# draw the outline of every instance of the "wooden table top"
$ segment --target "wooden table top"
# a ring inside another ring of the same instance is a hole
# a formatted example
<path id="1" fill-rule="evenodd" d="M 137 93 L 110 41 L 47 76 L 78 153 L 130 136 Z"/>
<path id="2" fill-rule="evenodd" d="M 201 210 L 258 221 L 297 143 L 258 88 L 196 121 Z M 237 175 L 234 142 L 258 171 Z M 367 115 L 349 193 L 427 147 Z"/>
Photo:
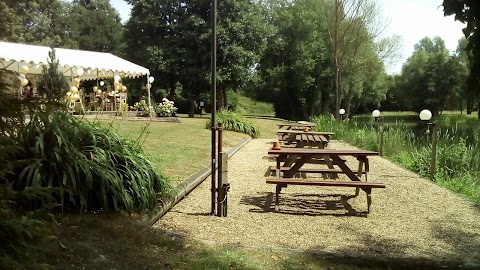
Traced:
<path id="1" fill-rule="evenodd" d="M 295 123 L 285 123 L 283 124 L 277 124 L 277 126 L 281 127 L 285 126 L 300 127 L 312 127 L 316 126 L 313 124 L 309 124 Z"/>
<path id="2" fill-rule="evenodd" d="M 330 132 L 321 132 L 311 131 L 293 130 L 279 130 L 278 129 L 277 134 L 298 134 L 315 135 L 333 135 L 336 133 Z"/>
<path id="3" fill-rule="evenodd" d="M 329 149 L 307 148 L 282 148 L 278 150 L 269 149 L 268 154 L 277 155 L 338 155 L 361 156 L 378 156 L 379 154 L 378 152 L 363 150 L 343 150 Z"/>

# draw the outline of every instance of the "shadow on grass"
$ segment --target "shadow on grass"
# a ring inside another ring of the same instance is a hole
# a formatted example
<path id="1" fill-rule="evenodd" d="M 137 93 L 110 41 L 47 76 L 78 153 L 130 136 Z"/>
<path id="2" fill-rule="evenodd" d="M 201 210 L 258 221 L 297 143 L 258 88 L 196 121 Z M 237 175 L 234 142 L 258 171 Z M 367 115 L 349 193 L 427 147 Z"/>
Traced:
<path id="1" fill-rule="evenodd" d="M 58 217 L 59 225 L 53 225 L 55 234 L 50 240 L 45 242 L 42 249 L 36 255 L 39 261 L 47 263 L 57 269 L 139 269 L 260 269 L 252 266 L 244 253 L 236 252 L 226 249 L 216 249 L 188 239 L 136 223 L 129 217 L 118 215 L 103 215 L 83 214 Z"/>
<path id="2" fill-rule="evenodd" d="M 329 261 L 333 261 L 340 264 L 354 261 L 356 266 L 365 268 L 392 269 L 480 269 L 480 254 L 478 253 L 480 245 L 478 238 L 462 229 L 461 226 L 455 226 L 448 228 L 443 227 L 441 223 L 432 221 L 432 228 L 434 237 L 442 241 L 448 245 L 449 249 L 440 253 L 433 246 L 428 250 L 424 250 L 422 254 L 416 254 L 412 258 L 412 254 L 407 252 L 410 248 L 413 250 L 419 248 L 405 241 L 399 241 L 380 236 L 373 233 L 358 232 L 357 237 L 361 241 L 361 245 L 351 246 L 346 246 L 338 250 L 334 253 L 324 253 L 325 247 L 321 246 L 314 247 L 312 252 L 304 252 L 303 255 L 309 256 L 313 260 L 318 260 L 322 262 Z M 347 226 L 340 228 L 345 231 L 350 231 L 354 229 Z"/>
<path id="3" fill-rule="evenodd" d="M 259 193 L 255 196 L 244 196 L 240 201 L 241 204 L 255 206 L 248 211 L 255 213 L 277 212 L 278 213 L 291 215 L 324 216 L 347 216 L 366 217 L 367 215 L 366 211 L 358 211 L 352 207 L 348 200 L 353 198 L 356 196 L 350 195 L 350 196 L 342 194 L 302 194 L 298 193 L 290 194 L 280 194 L 279 205 L 279 211 L 274 211 L 274 202 L 275 194 L 271 192 L 262 192 L 264 193 Z"/>
<path id="4" fill-rule="evenodd" d="M 478 269 L 479 265 L 462 263 L 462 258 L 478 251 L 478 238 L 473 240 L 467 245 L 457 249 L 449 258 L 442 257 L 435 260 L 421 257 L 409 258 L 406 251 L 411 247 L 407 244 L 397 242 L 374 234 L 362 233 L 358 235 L 363 244 L 359 246 L 345 248 L 333 253 L 325 253 L 326 246 L 318 246 L 312 251 L 295 251 L 254 248 L 244 248 L 232 246 L 200 243 L 186 237 L 169 233 L 133 222 L 131 217 L 119 215 L 104 215 L 83 214 L 55 217 L 60 225 L 52 225 L 55 233 L 36 254 L 38 261 L 48 263 L 56 269 L 186 269 L 336 269 L 341 270 L 356 269 L 444 269 Z M 434 238 L 439 237 L 454 249 L 458 242 L 458 237 L 462 241 L 476 237 L 461 228 L 446 228 L 437 222 L 432 220 L 432 227 L 435 231 Z M 271 205 L 271 194 L 267 203 L 260 203 L 267 209 L 267 205 Z M 346 226 L 341 230 L 350 231 L 354 229 Z M 428 254 L 430 258 L 436 258 L 434 254 Z M 447 237 L 444 230 L 450 233 Z"/>

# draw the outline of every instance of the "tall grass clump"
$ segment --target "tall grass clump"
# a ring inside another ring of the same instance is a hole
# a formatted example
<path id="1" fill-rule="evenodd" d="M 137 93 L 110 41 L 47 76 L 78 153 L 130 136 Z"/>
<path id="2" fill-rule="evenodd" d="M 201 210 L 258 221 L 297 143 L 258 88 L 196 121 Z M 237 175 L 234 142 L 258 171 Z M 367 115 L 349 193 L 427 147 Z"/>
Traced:
<path id="1" fill-rule="evenodd" d="M 231 111 L 219 111 L 217 114 L 217 122 L 223 124 L 223 129 L 236 132 L 244 133 L 249 135 L 254 138 L 256 138 L 260 135 L 260 131 L 257 125 L 243 116 Z M 206 124 L 206 128 L 209 129 L 213 126 L 210 118 Z"/>
<path id="2" fill-rule="evenodd" d="M 168 194 L 168 185 L 167 178 L 159 172 L 147 158 L 141 146 L 138 142 L 129 141 L 117 135 L 114 131 L 75 117 L 67 112 L 59 110 L 52 114 L 40 113 L 35 114 L 28 124 L 18 132 L 14 145 L 20 149 L 10 157 L 14 160 L 23 160 L 12 169 L 10 185 L 16 190 L 22 190 L 29 187 L 47 187 L 58 188 L 60 192 L 58 199 L 62 206 L 66 207 L 93 210 L 112 210 L 139 211 L 153 208 L 157 203 L 158 196 Z"/>
<path id="3" fill-rule="evenodd" d="M 472 132 L 469 137 L 463 137 L 458 133 L 456 128 L 443 128 L 438 133 L 436 169 L 432 180 L 448 188 L 466 196 L 475 202 L 480 203 L 480 131 Z M 432 151 L 431 146 L 431 135 L 425 133 L 426 127 L 424 133 L 414 133 L 411 127 L 401 122 L 397 122 L 390 125 L 385 125 L 384 136 L 383 155 L 404 167 L 425 177 L 431 177 L 430 170 L 430 164 Z M 379 140 L 377 124 L 373 122 L 364 124 L 358 124 L 354 121 L 350 122 L 337 121 L 332 116 L 322 116 L 311 119 L 316 125 L 316 130 L 335 132 L 334 138 L 344 141 L 364 149 L 375 151 L 379 151 Z"/>

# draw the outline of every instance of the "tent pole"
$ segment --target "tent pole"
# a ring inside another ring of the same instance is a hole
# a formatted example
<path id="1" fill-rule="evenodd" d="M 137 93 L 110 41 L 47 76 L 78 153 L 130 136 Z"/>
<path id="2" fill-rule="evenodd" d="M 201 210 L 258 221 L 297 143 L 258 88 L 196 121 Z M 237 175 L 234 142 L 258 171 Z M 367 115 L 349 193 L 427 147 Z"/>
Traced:
<path id="1" fill-rule="evenodd" d="M 150 117 L 151 117 L 150 113 L 151 114 L 150 110 L 151 106 L 151 102 L 150 91 L 151 85 L 149 81 L 150 75 L 148 72 L 146 78 L 147 79 L 147 83 L 148 99 L 148 112 Z"/>

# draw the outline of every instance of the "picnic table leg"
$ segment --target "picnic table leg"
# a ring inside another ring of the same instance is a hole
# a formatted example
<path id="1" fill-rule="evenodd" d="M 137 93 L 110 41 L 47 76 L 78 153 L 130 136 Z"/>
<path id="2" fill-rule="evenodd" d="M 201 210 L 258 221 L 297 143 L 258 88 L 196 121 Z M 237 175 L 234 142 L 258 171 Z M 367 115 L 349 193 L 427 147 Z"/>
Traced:
<path id="1" fill-rule="evenodd" d="M 360 179 L 362 175 L 363 166 L 364 162 L 362 159 L 358 159 L 359 162 L 357 174 L 357 175 Z M 356 196 L 360 195 L 359 194 L 359 192 L 360 188 L 356 187 L 355 197 Z"/>
<path id="2" fill-rule="evenodd" d="M 280 171 L 281 173 L 280 167 L 281 163 L 280 165 L 280 160 L 278 157 L 276 160 L 276 177 L 280 177 Z"/>
<path id="3" fill-rule="evenodd" d="M 279 211 L 279 197 L 281 190 L 281 185 L 279 184 L 276 185 L 276 190 L 275 205 L 275 211 Z"/>
<path id="4" fill-rule="evenodd" d="M 284 172 L 284 177 L 287 178 L 292 178 L 305 163 L 310 159 L 311 159 L 311 155 L 304 155 L 287 171 Z"/>
<path id="5" fill-rule="evenodd" d="M 367 213 L 370 213 L 370 208 L 372 200 L 371 197 L 371 188 L 364 188 L 364 190 L 367 194 Z"/>
<path id="6" fill-rule="evenodd" d="M 321 156 L 323 157 L 325 162 L 329 169 L 334 169 L 333 163 L 329 156 L 327 155 L 323 155 L 325 156 Z M 326 174 L 326 176 L 332 179 L 336 179 L 338 178 L 338 174 L 336 173 L 330 173 Z"/>

